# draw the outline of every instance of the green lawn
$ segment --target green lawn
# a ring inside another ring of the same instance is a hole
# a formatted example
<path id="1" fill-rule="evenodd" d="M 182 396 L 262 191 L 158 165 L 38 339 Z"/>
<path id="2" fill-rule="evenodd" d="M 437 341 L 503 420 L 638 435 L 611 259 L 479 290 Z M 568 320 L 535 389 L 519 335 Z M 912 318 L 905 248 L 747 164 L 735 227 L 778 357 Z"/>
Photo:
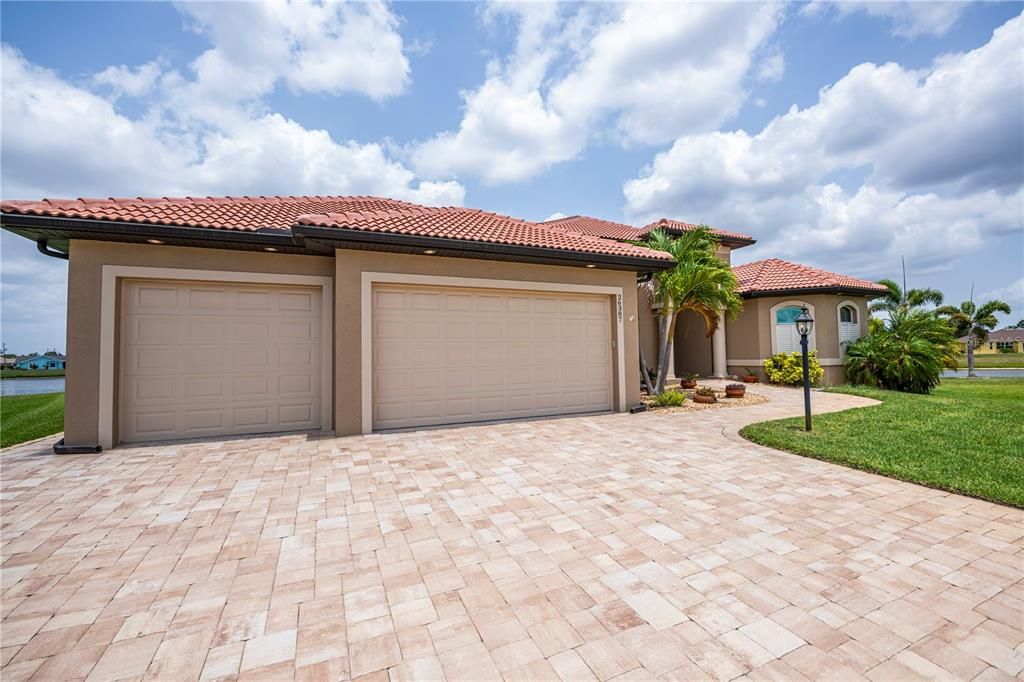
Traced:
<path id="1" fill-rule="evenodd" d="M 0 447 L 5 447 L 63 431 L 64 407 L 64 393 L 48 393 L 42 394 L 0 397 Z"/>
<path id="2" fill-rule="evenodd" d="M 760 444 L 909 481 L 1024 508 L 1024 379 L 1014 378 L 977 379 L 946 379 L 930 396 L 845 386 L 828 390 L 879 399 L 882 405 L 815 416 L 811 434 L 803 431 L 803 417 L 748 425 L 739 434 Z"/>
<path id="3" fill-rule="evenodd" d="M 2 369 L 0 372 L 0 378 L 6 379 L 17 378 L 59 377 L 65 375 L 65 369 L 41 369 L 33 370 L 11 369 Z"/>
<path id="4" fill-rule="evenodd" d="M 1024 354 L 1020 353 L 1005 353 L 979 354 L 975 353 L 975 365 L 976 369 L 985 368 L 1024 367 Z M 961 371 L 966 372 L 967 364 L 967 358 L 965 354 L 960 360 L 960 365 Z"/>

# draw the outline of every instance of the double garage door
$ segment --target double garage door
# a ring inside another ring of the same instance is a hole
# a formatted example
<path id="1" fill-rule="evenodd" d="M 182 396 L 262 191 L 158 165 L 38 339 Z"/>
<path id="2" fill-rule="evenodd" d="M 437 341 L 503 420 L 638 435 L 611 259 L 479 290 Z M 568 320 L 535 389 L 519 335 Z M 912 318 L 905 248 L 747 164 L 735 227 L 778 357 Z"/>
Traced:
<path id="1" fill-rule="evenodd" d="M 372 428 L 387 429 L 612 410 L 613 401 L 612 311 L 608 296 L 528 291 L 374 284 L 371 321 Z M 121 285 L 118 402 L 118 431 L 122 442 L 321 429 L 324 383 L 321 331 L 332 322 L 321 318 L 321 288 L 127 279 Z M 335 362 L 344 363 L 357 356 L 337 347 Z"/>
<path id="2" fill-rule="evenodd" d="M 372 291 L 372 397 L 374 430 L 611 410 L 613 401 L 611 305 L 608 296 L 502 290 L 377 284 Z"/>

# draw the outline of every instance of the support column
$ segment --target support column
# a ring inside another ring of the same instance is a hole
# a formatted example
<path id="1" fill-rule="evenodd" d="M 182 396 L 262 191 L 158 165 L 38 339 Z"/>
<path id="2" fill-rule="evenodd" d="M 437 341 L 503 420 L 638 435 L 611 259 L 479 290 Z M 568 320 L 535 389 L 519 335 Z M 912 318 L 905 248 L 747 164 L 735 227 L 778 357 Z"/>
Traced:
<path id="1" fill-rule="evenodd" d="M 725 378 L 727 375 L 727 355 L 726 340 L 725 317 L 720 311 L 719 316 L 718 326 L 713 335 L 713 376 L 716 378 Z"/>

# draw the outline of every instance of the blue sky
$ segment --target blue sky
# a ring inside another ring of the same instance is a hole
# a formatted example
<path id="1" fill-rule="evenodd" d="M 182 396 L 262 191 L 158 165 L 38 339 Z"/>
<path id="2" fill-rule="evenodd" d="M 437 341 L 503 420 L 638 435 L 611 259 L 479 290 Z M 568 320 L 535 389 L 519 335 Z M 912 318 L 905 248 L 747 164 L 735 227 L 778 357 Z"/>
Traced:
<path id="1" fill-rule="evenodd" d="M 867 278 L 898 277 L 900 257 L 906 257 L 911 286 L 936 286 L 957 303 L 969 294 L 998 295 L 1014 305 L 1013 321 L 1024 317 L 1024 181 L 1022 29 L 1021 3 L 901 3 L 680 5 L 415 3 L 310 6 L 215 3 L 0 3 L 3 51 L 2 197 L 374 193 L 427 203 L 463 204 L 532 219 L 579 213 L 639 224 L 665 216 L 751 233 L 760 243 L 733 255 L 736 262 L 777 256 Z M 2 234 L 3 340 L 17 352 L 64 347 L 65 264 L 39 255 L 28 241 Z"/>

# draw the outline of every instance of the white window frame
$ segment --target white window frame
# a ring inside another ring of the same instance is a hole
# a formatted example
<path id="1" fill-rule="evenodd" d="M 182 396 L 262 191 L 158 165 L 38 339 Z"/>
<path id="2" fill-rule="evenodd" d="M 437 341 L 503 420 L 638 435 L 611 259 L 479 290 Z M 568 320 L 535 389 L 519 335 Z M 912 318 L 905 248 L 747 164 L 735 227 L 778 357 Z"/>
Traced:
<path id="1" fill-rule="evenodd" d="M 777 304 L 771 307 L 769 311 L 769 321 L 771 336 L 772 355 L 779 353 L 776 332 L 776 312 L 781 309 L 789 307 L 806 307 L 810 313 L 811 317 L 816 319 L 815 310 L 813 304 L 798 300 L 789 300 Z M 816 321 L 808 337 L 808 351 L 816 350 L 817 321 Z"/>
<path id="2" fill-rule="evenodd" d="M 846 356 L 846 348 L 843 341 L 843 322 L 841 318 L 841 311 L 844 306 L 850 306 L 855 312 L 858 320 L 854 323 L 857 329 L 857 340 L 862 336 L 862 327 L 861 320 L 862 312 L 860 307 L 853 300 L 843 300 L 837 304 L 836 308 L 837 328 L 837 337 L 839 345 L 839 353 L 841 358 Z"/>
<path id="3" fill-rule="evenodd" d="M 100 343 L 98 441 L 105 450 L 114 447 L 114 425 L 115 403 L 114 396 L 116 357 L 118 347 L 116 331 L 118 325 L 116 300 L 118 279 L 138 279 L 184 281 L 202 281 L 220 283 L 320 286 L 321 293 L 321 431 L 329 434 L 333 429 L 333 349 L 334 327 L 333 299 L 334 279 L 328 276 L 297 275 L 254 272 L 132 266 L 103 265 L 102 269 Z"/>

